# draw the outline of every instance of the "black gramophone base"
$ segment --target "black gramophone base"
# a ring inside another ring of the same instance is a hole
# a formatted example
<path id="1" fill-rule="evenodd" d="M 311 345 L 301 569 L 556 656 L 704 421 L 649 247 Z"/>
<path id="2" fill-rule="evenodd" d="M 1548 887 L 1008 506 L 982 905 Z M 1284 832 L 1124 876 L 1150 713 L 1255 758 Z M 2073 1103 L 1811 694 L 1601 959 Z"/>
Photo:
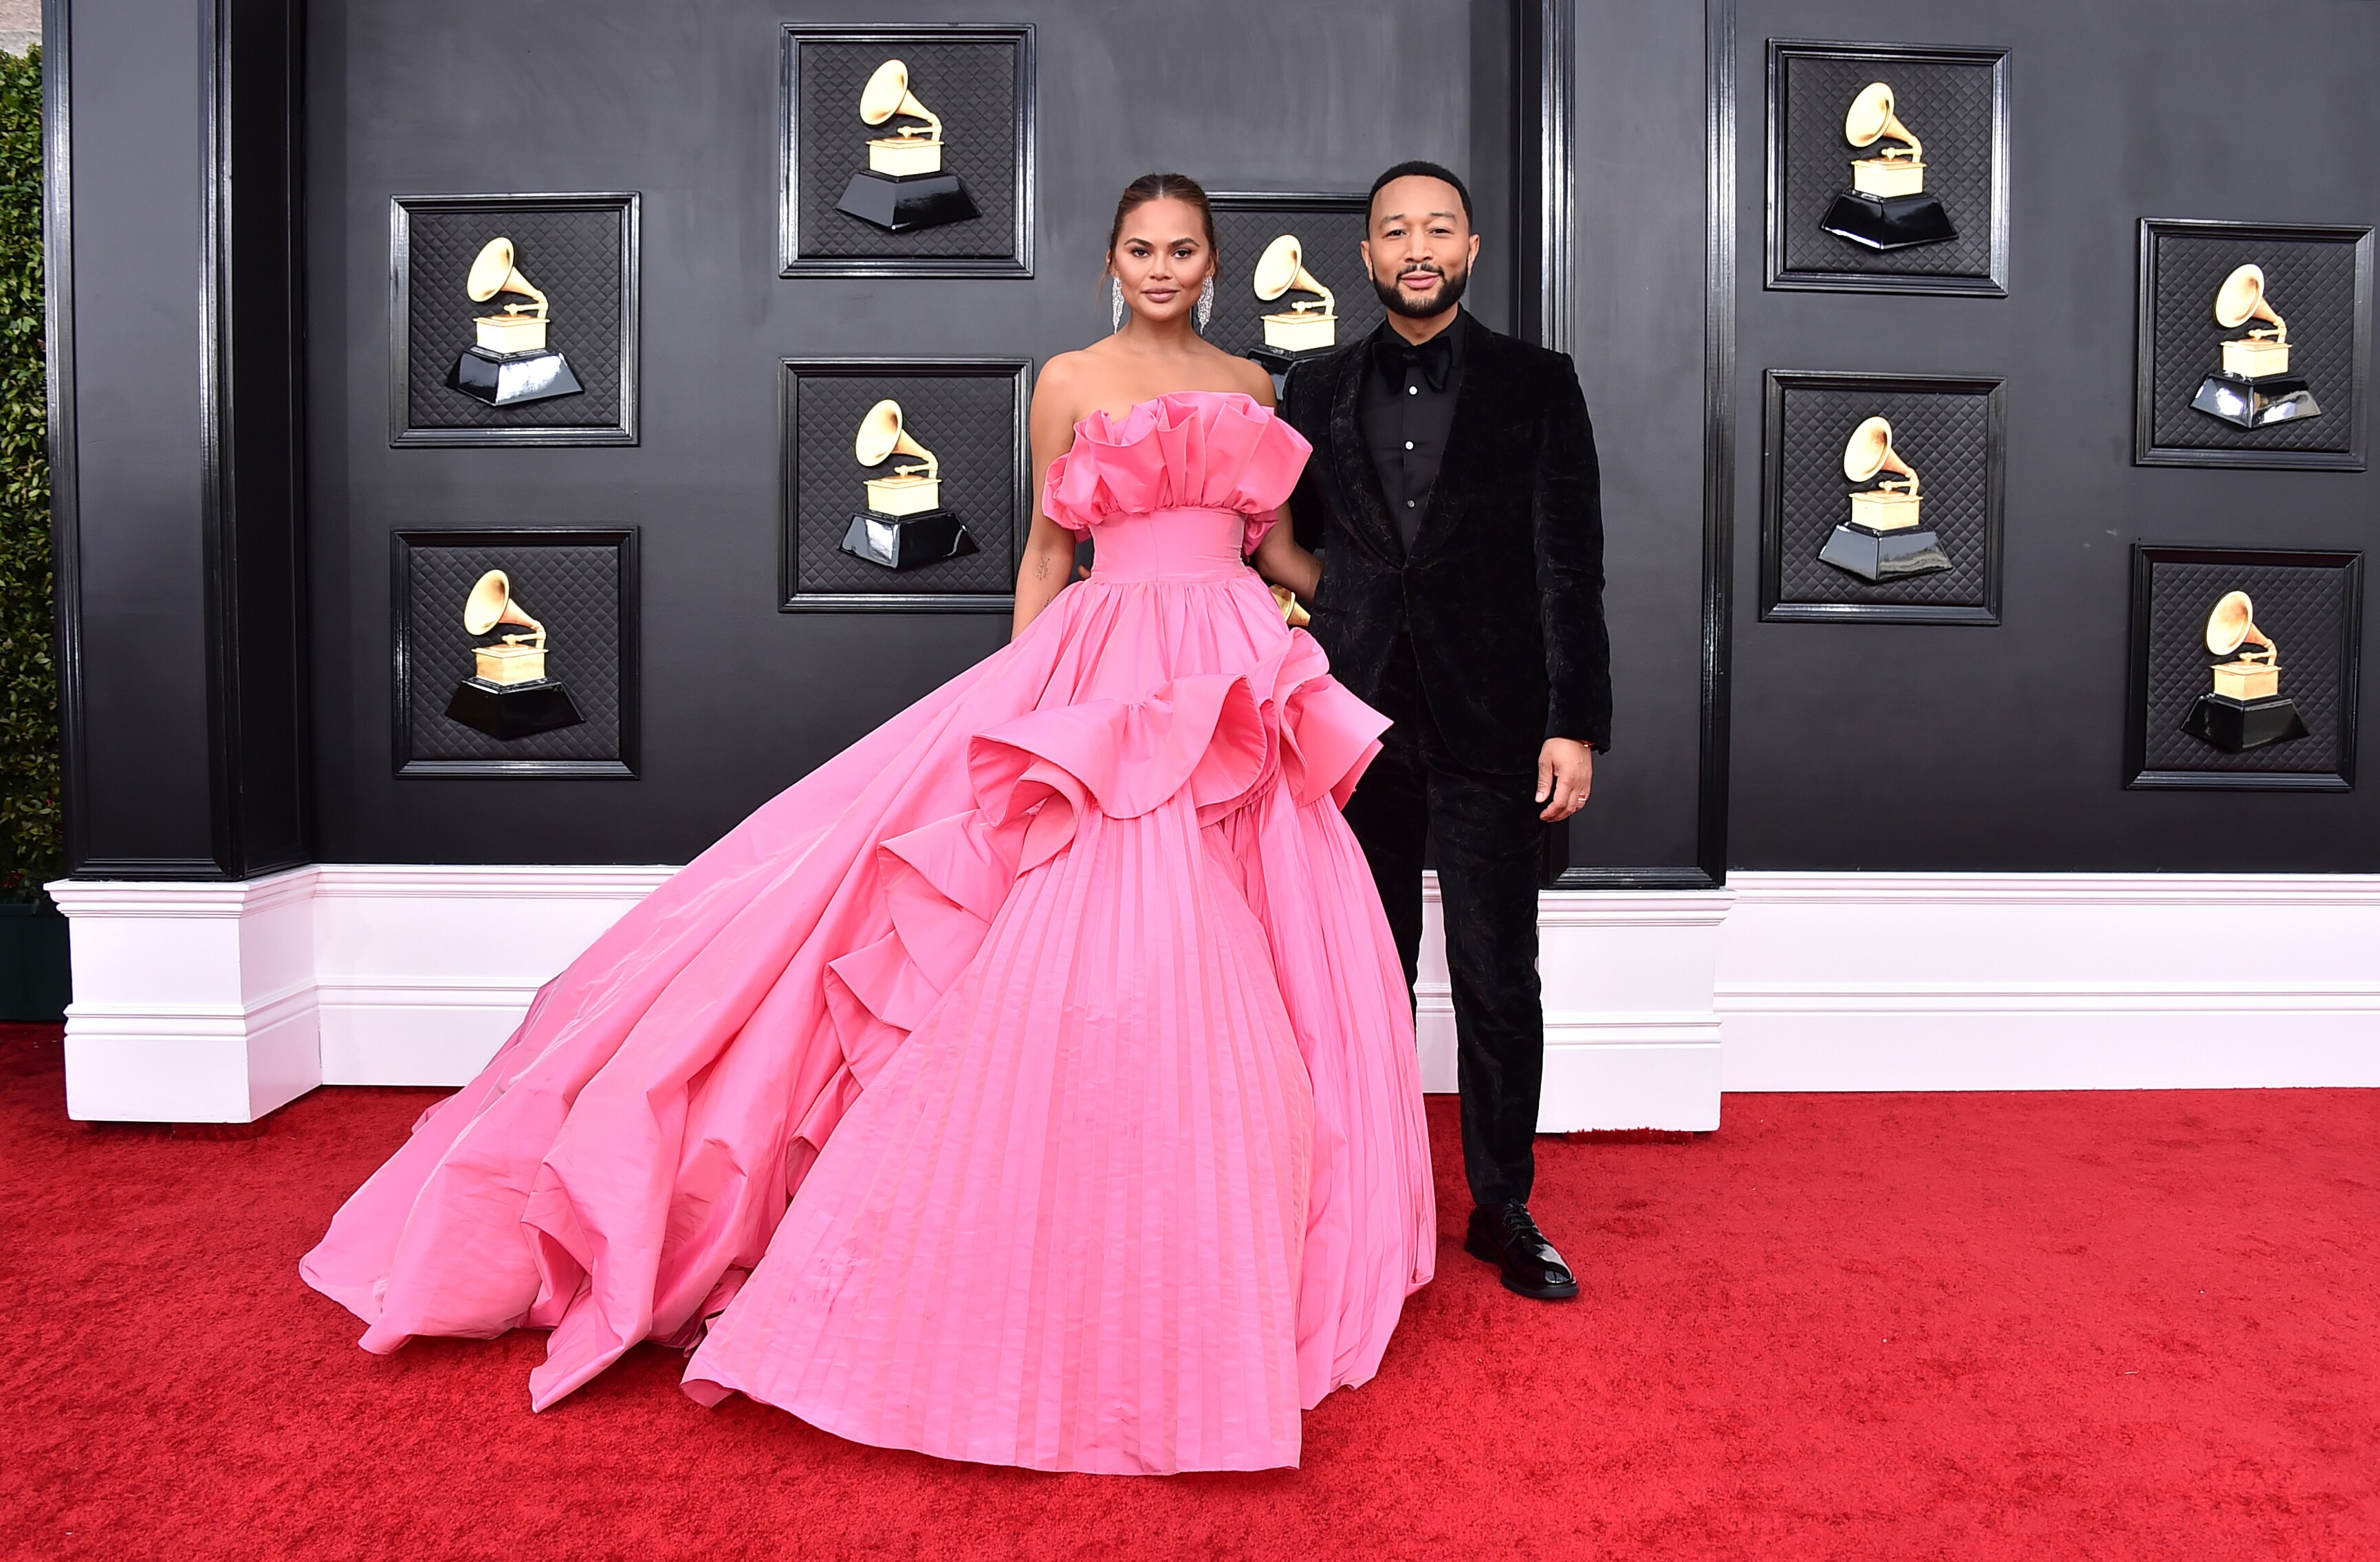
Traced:
<path id="1" fill-rule="evenodd" d="M 1820 561 L 1872 582 L 1939 572 L 1951 567 L 1935 532 L 1930 527 L 1912 527 L 1881 532 L 1850 522 L 1838 525 L 1820 552 Z"/>
<path id="2" fill-rule="evenodd" d="M 837 210 L 891 232 L 899 233 L 970 219 L 980 213 L 958 176 L 947 172 L 895 176 L 864 170 L 853 176 L 837 204 Z"/>
<path id="3" fill-rule="evenodd" d="M 1257 362 L 1276 377 L 1283 377 L 1298 364 L 1328 357 L 1339 350 L 1336 344 L 1330 346 L 1295 350 L 1284 350 L 1262 345 L 1250 347 L 1244 356 Z"/>
<path id="4" fill-rule="evenodd" d="M 842 551 L 888 569 L 904 571 L 978 552 L 978 544 L 957 515 L 948 510 L 935 510 L 903 517 L 889 517 L 870 513 L 854 514 L 839 548 Z"/>
<path id="5" fill-rule="evenodd" d="M 583 389 L 562 353 L 548 349 L 517 353 L 498 353 L 474 345 L 460 356 L 446 381 L 449 387 L 491 406 L 504 406 L 581 394 Z"/>
<path id="6" fill-rule="evenodd" d="M 1876 197 L 1846 190 L 1836 197 L 1819 225 L 1827 232 L 1872 250 L 1883 252 L 1952 240 L 1958 236 L 1937 196 L 1922 192 L 1906 196 Z"/>
<path id="7" fill-rule="evenodd" d="M 2228 753 L 2237 753 L 2308 735 L 2308 730 L 2289 697 L 2277 695 L 2245 702 L 2212 692 L 2201 695 L 2181 725 L 2181 731 Z"/>
<path id="8" fill-rule="evenodd" d="M 561 683 L 550 679 L 503 686 L 475 677 L 459 683 L 444 713 L 447 717 L 500 741 L 509 741 L 581 724 L 586 720 Z"/>
<path id="9" fill-rule="evenodd" d="M 2284 422 L 2303 421 L 2322 415 L 2304 378 L 2293 375 L 2272 375 L 2252 379 L 2218 371 L 2204 378 L 2192 400 L 2192 408 L 2243 429 L 2256 429 Z"/>

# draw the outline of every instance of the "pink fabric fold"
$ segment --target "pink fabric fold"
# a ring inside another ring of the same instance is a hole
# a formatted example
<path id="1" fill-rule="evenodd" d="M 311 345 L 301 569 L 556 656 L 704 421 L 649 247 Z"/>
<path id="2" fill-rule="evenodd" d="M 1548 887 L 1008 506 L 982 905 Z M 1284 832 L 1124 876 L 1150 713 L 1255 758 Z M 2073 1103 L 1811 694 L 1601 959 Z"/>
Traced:
<path id="1" fill-rule="evenodd" d="M 1084 533 L 1113 517 L 1196 505 L 1234 511 L 1246 518 L 1243 551 L 1252 551 L 1273 524 L 1279 509 L 1289 498 L 1312 447 L 1297 431 L 1252 398 L 1240 394 L 1179 393 L 1138 403 L 1120 420 L 1100 410 L 1076 425 L 1075 445 L 1052 462 L 1045 478 L 1041 509 L 1053 522 Z"/>

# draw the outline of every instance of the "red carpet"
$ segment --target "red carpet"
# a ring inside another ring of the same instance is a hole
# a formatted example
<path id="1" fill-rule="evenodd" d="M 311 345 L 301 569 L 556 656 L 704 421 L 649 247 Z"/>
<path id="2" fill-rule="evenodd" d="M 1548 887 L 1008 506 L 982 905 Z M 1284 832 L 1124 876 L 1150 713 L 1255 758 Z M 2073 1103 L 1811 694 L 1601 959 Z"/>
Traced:
<path id="1" fill-rule="evenodd" d="M 421 1341 L 385 1360 L 352 1349 L 359 1326 L 298 1281 L 295 1264 L 343 1196 L 395 1145 L 431 1092 L 325 1090 L 275 1115 L 258 1137 L 202 1139 L 66 1121 L 55 1031 L 0 1028 L 0 1556 L 36 1557 L 1283 1557 L 2380 1558 L 2380 1091 L 1730 1097 L 1721 1133 L 1682 1140 L 1543 1142 L 1537 1210 L 1582 1274 L 1586 1299 L 1560 1308 L 1513 1299 L 1448 1240 L 1437 1282 L 1412 1301 L 1379 1379 L 1308 1414 L 1302 1471 L 1159 1480 L 1038 1476 L 856 1447 L 740 1399 L 706 1412 L 676 1390 L 678 1358 L 647 1347 L 552 1413 L 530 1415 L 524 1379 L 543 1340 Z M 1451 1100 L 1435 1102 L 1444 1231 L 1461 1218 Z"/>

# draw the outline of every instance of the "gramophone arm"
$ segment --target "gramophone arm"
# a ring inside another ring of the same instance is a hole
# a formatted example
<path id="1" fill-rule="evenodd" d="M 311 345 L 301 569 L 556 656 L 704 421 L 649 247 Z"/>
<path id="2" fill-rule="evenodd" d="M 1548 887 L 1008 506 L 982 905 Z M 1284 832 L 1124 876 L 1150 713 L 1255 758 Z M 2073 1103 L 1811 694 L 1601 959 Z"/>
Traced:
<path id="1" fill-rule="evenodd" d="M 920 450 L 918 454 L 923 456 L 923 465 L 894 465 L 893 476 L 905 477 L 913 476 L 922 470 L 929 480 L 939 479 L 939 460 L 932 453 Z"/>
<path id="2" fill-rule="evenodd" d="M 911 106 L 896 112 L 923 118 L 927 122 L 926 132 L 929 139 L 937 143 L 942 142 L 943 124 L 938 116 L 913 99 Z M 917 135 L 916 127 L 905 125 L 896 127 L 896 134 L 905 138 Z"/>
<path id="3" fill-rule="evenodd" d="M 548 318 L 548 300 L 546 296 L 516 272 L 513 275 L 513 285 L 505 290 L 525 293 L 534 303 L 525 306 L 518 303 L 507 303 L 504 307 L 506 314 L 518 314 L 528 308 L 533 308 L 538 319 Z"/>
<path id="4" fill-rule="evenodd" d="M 519 614 L 518 622 L 530 632 L 528 636 L 507 634 L 503 636 L 503 643 L 509 645 L 520 645 L 525 638 L 533 649 L 543 650 L 547 648 L 546 631 L 542 624 L 524 613 Z"/>

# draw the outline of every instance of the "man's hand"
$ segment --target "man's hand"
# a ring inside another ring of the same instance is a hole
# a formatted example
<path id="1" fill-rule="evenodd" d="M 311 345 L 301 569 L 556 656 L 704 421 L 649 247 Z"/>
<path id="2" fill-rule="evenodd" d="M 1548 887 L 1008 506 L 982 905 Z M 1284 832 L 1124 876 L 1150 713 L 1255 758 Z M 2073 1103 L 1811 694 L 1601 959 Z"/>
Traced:
<path id="1" fill-rule="evenodd" d="M 1570 739 L 1557 737 L 1545 740 L 1539 755 L 1536 800 L 1547 805 L 1539 817 L 1548 823 L 1568 819 L 1586 803 L 1591 790 L 1594 752 L 1588 745 Z"/>

